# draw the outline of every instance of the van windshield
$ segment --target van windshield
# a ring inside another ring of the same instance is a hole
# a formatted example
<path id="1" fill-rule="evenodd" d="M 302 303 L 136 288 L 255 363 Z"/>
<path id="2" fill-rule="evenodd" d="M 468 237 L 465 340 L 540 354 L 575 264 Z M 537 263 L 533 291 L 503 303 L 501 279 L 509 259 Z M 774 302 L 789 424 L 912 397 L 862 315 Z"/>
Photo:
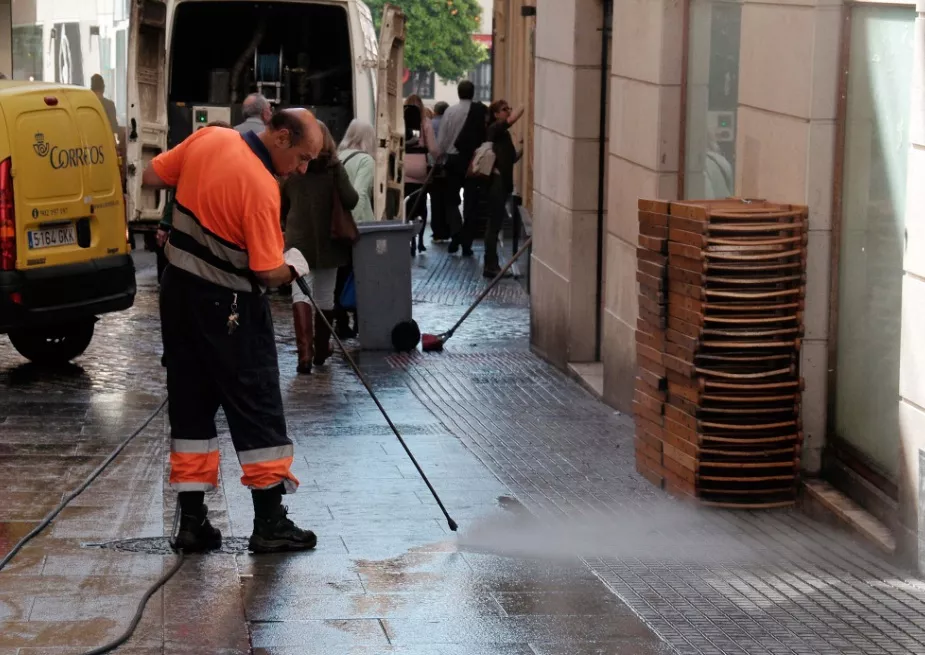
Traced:
<path id="1" fill-rule="evenodd" d="M 171 37 L 169 101 L 171 108 L 171 134 L 178 136 L 176 122 L 183 122 L 190 106 L 230 107 L 232 124 L 242 121 L 240 109 L 243 99 L 250 93 L 261 92 L 278 108 L 298 106 L 311 108 L 339 140 L 354 114 L 353 73 L 348 15 L 345 6 L 307 2 L 222 2 L 208 1 L 179 3 Z"/>

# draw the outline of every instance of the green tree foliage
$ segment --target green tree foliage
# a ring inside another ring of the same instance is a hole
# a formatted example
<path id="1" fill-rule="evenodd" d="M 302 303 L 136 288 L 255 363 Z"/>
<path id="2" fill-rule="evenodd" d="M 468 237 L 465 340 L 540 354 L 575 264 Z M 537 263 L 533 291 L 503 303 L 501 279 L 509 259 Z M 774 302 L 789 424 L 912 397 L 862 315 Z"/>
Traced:
<path id="1" fill-rule="evenodd" d="M 413 71 L 432 71 L 446 80 L 457 81 L 488 57 L 487 49 L 473 40 L 472 35 L 480 30 L 482 8 L 477 0 L 365 0 L 373 15 L 377 31 L 380 27 L 383 6 L 387 3 L 400 7 L 406 16 L 405 67 Z"/>

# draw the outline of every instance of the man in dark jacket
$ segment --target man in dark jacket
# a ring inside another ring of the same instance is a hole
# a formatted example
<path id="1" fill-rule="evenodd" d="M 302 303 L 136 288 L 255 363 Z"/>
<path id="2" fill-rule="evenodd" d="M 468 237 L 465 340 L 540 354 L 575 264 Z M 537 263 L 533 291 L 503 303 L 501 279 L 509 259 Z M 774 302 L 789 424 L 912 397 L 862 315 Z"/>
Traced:
<path id="1" fill-rule="evenodd" d="M 446 218 L 449 224 L 452 237 L 449 252 L 456 253 L 461 245 L 463 257 L 471 257 L 474 226 L 478 210 L 479 195 L 483 182 L 466 176 L 469 164 L 476 150 L 486 139 L 488 108 L 482 103 L 474 101 L 475 87 L 471 81 L 465 80 L 458 85 L 459 103 L 447 109 L 441 124 L 438 145 L 445 158 L 446 182 Z M 465 187 L 465 200 L 463 214 L 459 213 L 459 191 Z"/>

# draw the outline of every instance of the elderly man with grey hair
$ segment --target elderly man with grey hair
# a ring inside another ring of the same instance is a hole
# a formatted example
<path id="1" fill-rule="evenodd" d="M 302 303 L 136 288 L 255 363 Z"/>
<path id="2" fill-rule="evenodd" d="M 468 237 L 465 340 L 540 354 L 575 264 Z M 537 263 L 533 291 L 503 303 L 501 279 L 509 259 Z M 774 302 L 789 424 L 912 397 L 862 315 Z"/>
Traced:
<path id="1" fill-rule="evenodd" d="M 242 109 L 245 120 L 233 128 L 240 133 L 245 134 L 252 131 L 256 134 L 260 134 L 264 131 L 272 116 L 272 108 L 267 98 L 260 94 L 254 93 L 246 97 L 242 105 Z"/>

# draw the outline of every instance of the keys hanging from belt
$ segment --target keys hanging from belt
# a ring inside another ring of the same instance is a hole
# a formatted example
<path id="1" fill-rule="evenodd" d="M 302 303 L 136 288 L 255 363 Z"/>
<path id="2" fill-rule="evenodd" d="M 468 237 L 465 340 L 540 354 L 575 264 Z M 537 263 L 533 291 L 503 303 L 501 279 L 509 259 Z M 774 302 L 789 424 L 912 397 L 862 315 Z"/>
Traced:
<path id="1" fill-rule="evenodd" d="M 227 322 L 228 334 L 232 335 L 239 325 L 239 317 L 237 301 L 237 293 L 235 293 L 230 307 L 230 313 Z"/>

